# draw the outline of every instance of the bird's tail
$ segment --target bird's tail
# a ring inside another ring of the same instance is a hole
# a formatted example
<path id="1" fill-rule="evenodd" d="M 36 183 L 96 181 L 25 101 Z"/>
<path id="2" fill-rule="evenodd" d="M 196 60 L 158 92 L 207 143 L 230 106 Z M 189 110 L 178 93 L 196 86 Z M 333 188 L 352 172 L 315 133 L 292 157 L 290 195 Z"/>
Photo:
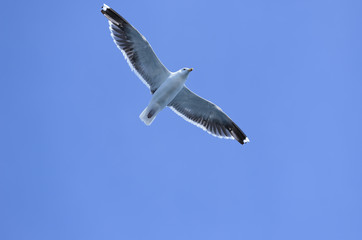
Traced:
<path id="1" fill-rule="evenodd" d="M 152 108 L 149 106 L 147 107 L 146 107 L 140 115 L 139 118 L 148 126 L 153 122 L 157 115 L 158 111 L 156 109 Z"/>

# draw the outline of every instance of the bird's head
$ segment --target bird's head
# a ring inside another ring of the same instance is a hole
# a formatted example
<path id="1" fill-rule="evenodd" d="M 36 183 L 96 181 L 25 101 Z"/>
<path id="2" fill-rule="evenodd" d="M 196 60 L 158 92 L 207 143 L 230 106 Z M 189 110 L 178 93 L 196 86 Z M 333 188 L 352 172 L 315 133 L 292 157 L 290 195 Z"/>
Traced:
<path id="1" fill-rule="evenodd" d="M 193 68 L 187 68 L 185 67 L 181 69 L 178 71 L 182 73 L 180 74 L 183 74 L 188 75 L 192 70 L 193 72 Z"/>

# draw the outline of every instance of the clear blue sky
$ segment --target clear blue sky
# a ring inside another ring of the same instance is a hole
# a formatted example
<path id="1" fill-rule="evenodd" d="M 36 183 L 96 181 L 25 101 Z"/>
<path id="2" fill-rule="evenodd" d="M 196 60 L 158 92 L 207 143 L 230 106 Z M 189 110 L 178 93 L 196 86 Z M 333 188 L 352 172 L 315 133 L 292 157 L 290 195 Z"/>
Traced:
<path id="1" fill-rule="evenodd" d="M 252 142 L 243 146 L 234 141 L 215 138 L 183 120 L 168 109 L 164 110 L 149 128 L 137 118 L 150 99 L 149 91 L 131 71 L 110 37 L 107 20 L 100 12 L 103 1 L 12 1 L 2 6 L 1 22 L 0 141 L 0 240 L 122 239 L 127 240 L 273 239 L 278 240 L 333 239 L 360 240 L 362 236 L 362 3 L 358 1 L 187 1 L 111 1 L 105 2 L 120 13 L 147 38 L 163 63 L 173 72 L 184 66 L 194 68 L 187 83 L 192 90 L 217 104 L 245 131 Z"/>

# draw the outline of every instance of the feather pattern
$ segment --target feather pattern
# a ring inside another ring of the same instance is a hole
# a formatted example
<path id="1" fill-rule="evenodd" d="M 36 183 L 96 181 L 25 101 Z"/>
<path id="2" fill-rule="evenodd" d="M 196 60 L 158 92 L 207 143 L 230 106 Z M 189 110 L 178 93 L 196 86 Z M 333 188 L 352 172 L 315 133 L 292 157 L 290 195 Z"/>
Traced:
<path id="1" fill-rule="evenodd" d="M 206 131 L 212 135 L 217 137 L 230 139 L 234 139 L 243 144 L 250 141 L 249 140 L 242 130 L 215 104 L 207 100 L 202 98 L 194 93 L 185 86 L 178 94 L 170 103 L 168 106 L 177 114 L 183 118 L 187 121 L 201 128 Z"/>
<path id="2" fill-rule="evenodd" d="M 111 35 L 117 47 L 121 50 L 128 63 L 131 68 L 142 81 L 145 84 L 149 87 L 153 94 L 161 84 L 169 77 L 170 73 L 168 69 L 163 65 L 154 52 L 152 48 L 144 36 L 140 34 L 137 30 L 115 11 L 106 5 L 104 5 L 101 11 L 107 18 L 109 21 Z"/>

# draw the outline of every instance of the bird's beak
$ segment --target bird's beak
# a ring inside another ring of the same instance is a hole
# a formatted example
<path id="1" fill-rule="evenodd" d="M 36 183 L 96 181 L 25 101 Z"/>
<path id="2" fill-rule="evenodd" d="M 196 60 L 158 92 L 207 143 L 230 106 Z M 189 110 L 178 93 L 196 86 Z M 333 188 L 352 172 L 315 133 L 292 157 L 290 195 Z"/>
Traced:
<path id="1" fill-rule="evenodd" d="M 193 71 L 193 68 L 191 68 L 187 70 L 190 72 Z"/>

